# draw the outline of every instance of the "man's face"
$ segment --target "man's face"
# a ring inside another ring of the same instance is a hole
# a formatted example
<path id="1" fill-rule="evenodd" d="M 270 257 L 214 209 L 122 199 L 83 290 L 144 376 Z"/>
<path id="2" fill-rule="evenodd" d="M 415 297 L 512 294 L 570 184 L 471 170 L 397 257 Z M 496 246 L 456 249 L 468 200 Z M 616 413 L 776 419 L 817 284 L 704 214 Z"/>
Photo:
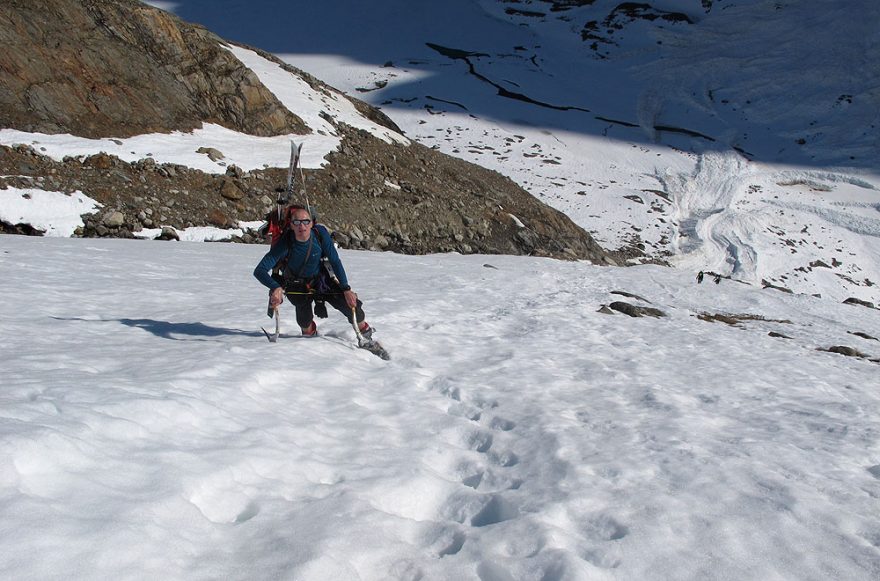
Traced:
<path id="1" fill-rule="evenodd" d="M 301 210 L 299 209 L 294 212 L 292 219 L 292 227 L 297 240 L 303 242 L 308 240 L 310 236 L 311 222 L 310 215 L 307 210 Z"/>

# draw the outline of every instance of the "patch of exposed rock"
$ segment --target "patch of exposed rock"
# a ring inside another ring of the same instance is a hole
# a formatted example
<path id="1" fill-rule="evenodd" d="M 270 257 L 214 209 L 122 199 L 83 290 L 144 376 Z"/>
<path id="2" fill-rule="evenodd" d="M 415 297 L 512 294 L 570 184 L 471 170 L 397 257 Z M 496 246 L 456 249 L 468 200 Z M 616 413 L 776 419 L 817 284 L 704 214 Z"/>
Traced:
<path id="1" fill-rule="evenodd" d="M 135 0 L 4 0 L 0 23 L 0 115 L 4 126 L 29 132 L 68 133 L 88 137 L 126 137 L 143 133 L 193 130 L 205 122 L 216 123 L 241 132 L 263 136 L 307 132 L 304 122 L 280 104 L 275 96 L 223 46 L 223 40 L 203 28 Z"/>
<path id="2" fill-rule="evenodd" d="M 858 305 L 870 308 L 876 308 L 874 304 L 870 301 L 866 301 L 853 297 L 851 297 L 844 300 L 844 304 Z"/>
<path id="3" fill-rule="evenodd" d="M 616 301 L 609 304 L 608 307 L 613 311 L 617 311 L 632 317 L 639 317 L 648 316 L 657 318 L 667 316 L 664 312 L 658 309 L 649 307 L 633 305 L 622 301 Z"/>
<path id="4" fill-rule="evenodd" d="M 832 346 L 825 349 L 820 349 L 818 350 L 823 351 L 840 354 L 845 356 L 863 358 L 867 358 L 868 356 L 857 349 L 847 346 L 838 345 L 836 346 Z"/>

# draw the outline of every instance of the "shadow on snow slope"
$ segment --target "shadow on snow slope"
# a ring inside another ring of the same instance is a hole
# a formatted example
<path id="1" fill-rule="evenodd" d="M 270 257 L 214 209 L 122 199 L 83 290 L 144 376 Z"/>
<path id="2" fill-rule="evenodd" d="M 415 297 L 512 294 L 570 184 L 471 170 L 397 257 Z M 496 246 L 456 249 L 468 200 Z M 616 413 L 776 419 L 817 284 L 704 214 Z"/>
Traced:
<path id="1" fill-rule="evenodd" d="M 865 26 L 880 9 L 866 2 L 852 13 L 833 9 L 820 20 L 796 7 L 773 20 L 773 3 L 743 0 L 739 10 L 715 11 L 713 21 L 665 31 L 637 22 L 632 35 L 659 34 L 666 42 L 648 49 L 620 44 L 621 59 L 596 61 L 575 31 L 588 16 L 598 17 L 609 7 L 601 2 L 566 15 L 578 17 L 562 34 L 538 34 L 539 29 L 553 32 L 545 21 L 517 25 L 492 3 L 459 0 L 413 3 L 396 0 L 281 3 L 267 0 L 178 0 L 155 3 L 228 39 L 258 47 L 281 56 L 335 55 L 350 66 L 372 71 L 364 74 L 363 97 L 394 115 L 394 110 L 442 110 L 495 120 L 500 123 L 606 136 L 633 142 L 661 142 L 695 152 L 736 149 L 751 159 L 814 166 L 836 165 L 873 169 L 880 159 L 876 127 L 876 79 L 880 77 L 880 67 L 869 58 L 880 49 Z M 862 55 L 862 63 L 849 63 L 853 54 Z M 734 14 L 725 22 L 720 14 Z"/>
<path id="2" fill-rule="evenodd" d="M 109 322 L 120 323 L 130 327 L 142 329 L 158 337 L 172 340 L 195 341 L 204 341 L 210 338 L 226 336 L 238 336 L 260 338 L 264 338 L 263 332 L 210 326 L 199 322 L 174 322 L 149 319 L 102 319 L 98 320 L 77 318 L 50 317 L 56 320 L 90 322 Z"/>

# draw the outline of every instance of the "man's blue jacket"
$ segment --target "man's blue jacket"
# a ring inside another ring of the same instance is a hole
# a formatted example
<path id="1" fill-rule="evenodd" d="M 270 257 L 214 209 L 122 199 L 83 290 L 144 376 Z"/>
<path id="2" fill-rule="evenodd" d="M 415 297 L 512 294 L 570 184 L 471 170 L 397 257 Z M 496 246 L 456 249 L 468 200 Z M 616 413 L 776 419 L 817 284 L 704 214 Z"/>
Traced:
<path id="1" fill-rule="evenodd" d="M 254 276 L 265 286 L 273 290 L 281 285 L 271 276 L 270 272 L 281 259 L 288 258 L 288 270 L 295 276 L 307 279 L 317 277 L 320 272 L 320 260 L 323 255 L 327 257 L 343 290 L 350 290 L 345 271 L 329 232 L 323 225 L 317 224 L 311 229 L 309 241 L 301 242 L 297 240 L 291 230 L 287 230 L 278 241 L 262 259 L 254 271 Z M 319 228 L 320 234 L 316 232 Z"/>

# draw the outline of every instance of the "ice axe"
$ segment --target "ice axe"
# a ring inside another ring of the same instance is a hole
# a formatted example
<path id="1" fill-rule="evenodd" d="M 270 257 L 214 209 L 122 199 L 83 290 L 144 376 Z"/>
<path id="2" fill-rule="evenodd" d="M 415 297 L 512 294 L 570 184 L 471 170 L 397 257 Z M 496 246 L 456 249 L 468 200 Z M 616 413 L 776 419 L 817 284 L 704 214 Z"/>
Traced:
<path id="1" fill-rule="evenodd" d="M 274 316 L 275 322 L 275 330 L 274 334 L 270 334 L 265 328 L 261 327 L 261 328 L 266 335 L 268 340 L 273 343 L 277 342 L 280 335 L 280 316 L 278 307 L 273 307 L 270 305 L 268 314 L 271 316 Z"/>

